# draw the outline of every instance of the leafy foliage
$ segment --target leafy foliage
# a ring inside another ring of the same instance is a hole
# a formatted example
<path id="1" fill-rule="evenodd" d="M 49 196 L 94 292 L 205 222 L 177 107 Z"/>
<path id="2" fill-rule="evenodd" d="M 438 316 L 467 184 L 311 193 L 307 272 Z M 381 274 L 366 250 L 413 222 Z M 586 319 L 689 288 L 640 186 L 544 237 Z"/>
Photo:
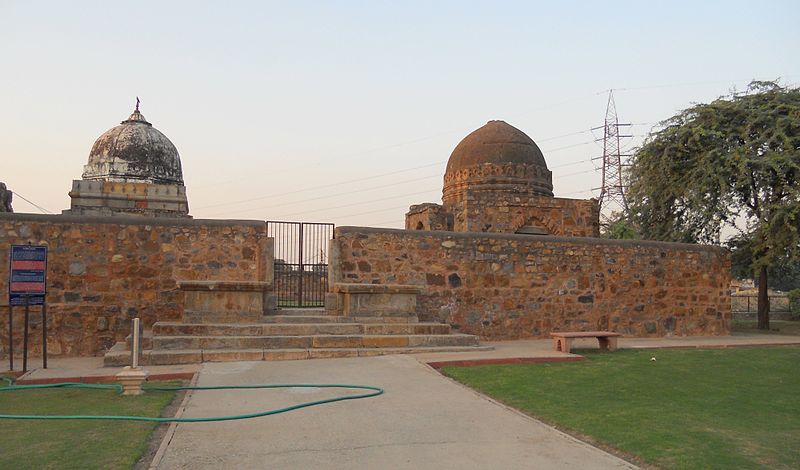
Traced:
<path id="1" fill-rule="evenodd" d="M 795 289 L 800 289 L 800 263 L 785 256 L 773 260 L 768 269 L 769 288 L 785 292 Z M 755 269 L 753 264 L 754 254 L 751 246 L 750 239 L 741 236 L 737 236 L 728 240 L 726 246 L 731 250 L 731 274 L 738 279 L 751 279 L 755 277 L 754 273 Z"/>
<path id="2" fill-rule="evenodd" d="M 619 212 L 615 212 L 611 214 L 609 222 L 601 228 L 601 235 L 603 238 L 616 239 L 636 239 L 640 238 L 638 232 L 634 223 L 630 221 L 626 214 Z"/>
<path id="3" fill-rule="evenodd" d="M 794 289 L 788 292 L 788 296 L 790 305 L 790 310 L 794 316 L 800 316 L 800 289 Z"/>
<path id="4" fill-rule="evenodd" d="M 767 330 L 769 305 L 767 290 L 769 268 L 777 263 L 800 259 L 800 89 L 783 87 L 775 82 L 751 82 L 746 91 L 719 98 L 711 103 L 695 105 L 662 123 L 663 128 L 650 136 L 636 153 L 629 171 L 630 185 L 627 193 L 631 218 L 645 238 L 683 242 L 720 243 L 723 228 L 739 229 L 741 241 L 752 255 L 750 267 L 759 273 L 759 327 Z"/>
<path id="5" fill-rule="evenodd" d="M 774 82 L 752 82 L 746 91 L 718 99 L 709 104 L 698 104 L 665 121 L 661 130 L 653 134 L 636 153 L 630 171 L 630 188 L 627 194 L 633 218 L 647 238 L 673 241 L 719 243 L 723 227 L 733 227 L 737 218 L 744 217 L 746 225 L 741 234 L 750 241 L 756 265 L 765 265 L 782 256 L 796 257 L 800 246 L 798 232 L 800 219 L 800 89 L 787 89 Z"/>

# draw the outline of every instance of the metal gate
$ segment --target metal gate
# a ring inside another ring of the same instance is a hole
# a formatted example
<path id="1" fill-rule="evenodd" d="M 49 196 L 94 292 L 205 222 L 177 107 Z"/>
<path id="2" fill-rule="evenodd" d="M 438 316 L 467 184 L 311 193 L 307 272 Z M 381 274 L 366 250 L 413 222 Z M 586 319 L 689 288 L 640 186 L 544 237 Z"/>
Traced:
<path id="1" fill-rule="evenodd" d="M 334 238 L 334 223 L 319 223 L 267 221 L 267 236 L 274 238 L 275 253 L 274 278 L 274 292 L 277 297 L 278 307 L 320 307 L 324 305 L 324 296 L 328 289 L 327 275 L 328 257 L 328 241 Z"/>

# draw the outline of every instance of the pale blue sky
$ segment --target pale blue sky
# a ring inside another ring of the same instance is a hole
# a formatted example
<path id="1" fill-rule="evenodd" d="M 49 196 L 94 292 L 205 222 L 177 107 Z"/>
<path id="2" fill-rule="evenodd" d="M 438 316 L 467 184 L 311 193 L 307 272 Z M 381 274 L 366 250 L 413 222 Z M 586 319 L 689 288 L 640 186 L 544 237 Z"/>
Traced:
<path id="1" fill-rule="evenodd" d="M 795 1 L 737 2 L 364 2 L 53 2 L 1 0 L 0 11 L 0 180 L 20 194 L 56 214 L 69 206 L 70 180 L 79 178 L 94 139 L 129 115 L 138 94 L 144 116 L 175 143 L 181 155 L 192 214 L 196 217 L 331 221 L 341 225 L 401 226 L 409 204 L 440 201 L 442 173 L 449 154 L 461 138 L 490 119 L 502 119 L 528 133 L 539 144 L 554 175 L 555 193 L 567 197 L 588 198 L 601 181 L 590 159 L 602 153 L 588 129 L 602 124 L 609 87 L 614 89 L 620 119 L 634 123 L 632 146 L 641 140 L 652 124 L 697 101 L 708 101 L 753 79 L 782 79 L 791 85 L 800 81 L 799 31 L 800 3 Z M 17 212 L 39 212 L 17 197 L 14 205 Z"/>

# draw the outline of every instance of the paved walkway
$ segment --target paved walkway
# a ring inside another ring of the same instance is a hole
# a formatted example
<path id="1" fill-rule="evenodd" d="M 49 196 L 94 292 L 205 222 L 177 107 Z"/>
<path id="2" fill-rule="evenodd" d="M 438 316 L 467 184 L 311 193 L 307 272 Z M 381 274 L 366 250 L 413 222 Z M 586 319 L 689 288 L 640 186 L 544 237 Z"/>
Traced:
<path id="1" fill-rule="evenodd" d="M 518 468 L 556 469 L 577 468 L 607 469 L 634 468 L 630 464 L 494 402 L 442 376 L 411 355 L 380 357 L 271 362 L 206 363 L 201 371 L 198 385 L 277 383 L 344 383 L 374 385 L 385 388 L 386 394 L 368 399 L 340 402 L 252 420 L 198 424 L 179 424 L 158 469 L 225 468 L 255 469 L 268 468 L 304 469 L 309 468 L 342 469 L 455 469 Z M 189 401 L 185 416 L 226 415 L 264 410 L 332 396 L 337 393 L 320 389 L 290 389 L 270 391 L 247 391 L 195 392 Z"/>
<path id="2" fill-rule="evenodd" d="M 104 367 L 102 357 L 68 357 L 66 358 L 49 358 L 47 369 L 43 369 L 41 358 L 35 358 L 29 359 L 28 364 L 29 372 L 16 379 L 22 383 L 71 380 L 88 382 L 96 380 L 107 380 L 121 371 L 124 367 Z M 146 369 L 151 376 L 160 377 L 166 379 L 174 376 L 183 377 L 190 377 L 202 368 L 202 364 L 187 364 L 189 365 L 149 366 Z M 15 357 L 14 365 L 15 371 L 19 372 L 22 366 L 22 360 Z M 8 360 L 4 359 L 4 363 L 0 364 L 0 373 L 8 371 Z"/>
<path id="3" fill-rule="evenodd" d="M 159 469 L 207 468 L 407 468 L 411 469 L 534 468 L 633 468 L 630 464 L 486 398 L 436 373 L 427 363 L 568 360 L 580 360 L 580 356 L 553 351 L 551 340 L 525 340 L 486 343 L 496 347 L 491 351 L 275 362 L 208 363 L 203 365 L 147 367 L 151 374 L 189 374 L 199 370 L 199 385 L 282 383 L 349 383 L 385 387 L 386 393 L 379 397 L 334 403 L 269 417 L 232 422 L 179 424 L 157 461 Z M 298 388 L 266 391 L 195 391 L 187 401 L 185 416 L 231 415 L 265 410 L 333 396 L 341 391 Z M 621 338 L 619 348 L 706 347 L 743 347 L 800 344 L 800 336 L 738 334 L 725 337 Z M 101 358 L 51 359 L 49 369 L 33 369 L 22 380 L 91 380 L 114 375 L 120 368 L 103 368 Z M 597 348 L 596 340 L 579 340 L 577 348 Z M 39 367 L 39 359 L 31 359 L 28 366 Z"/>

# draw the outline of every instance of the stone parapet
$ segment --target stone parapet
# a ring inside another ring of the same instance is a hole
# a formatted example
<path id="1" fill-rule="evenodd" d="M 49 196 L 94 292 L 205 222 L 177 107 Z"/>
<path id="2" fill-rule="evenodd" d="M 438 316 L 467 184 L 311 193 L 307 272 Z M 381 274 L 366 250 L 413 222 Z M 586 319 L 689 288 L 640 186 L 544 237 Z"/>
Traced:
<path id="1" fill-rule="evenodd" d="M 405 217 L 405 228 L 409 230 L 453 230 L 453 215 L 438 204 L 428 203 L 411 206 Z"/>
<path id="2" fill-rule="evenodd" d="M 337 283 L 332 287 L 332 291 L 336 293 L 369 294 L 418 294 L 422 293 L 422 287 L 414 285 L 384 284 L 369 284 L 347 283 Z"/>
<path id="3" fill-rule="evenodd" d="M 595 199 L 584 200 L 497 193 L 480 193 L 468 191 L 467 198 L 452 205 L 447 204 L 444 206 L 454 212 L 454 230 L 461 232 L 515 233 L 535 230 L 554 236 L 581 237 L 599 237 L 599 206 Z"/>
<path id="4" fill-rule="evenodd" d="M 195 322 L 208 323 L 236 321 L 246 323 L 258 323 L 264 314 L 274 309 L 275 302 L 271 283 L 252 281 L 234 281 L 201 280 L 197 281 L 178 281 L 177 285 L 184 295 L 184 307 Z"/>
<path id="5" fill-rule="evenodd" d="M 335 297 L 331 302 L 335 301 L 336 308 L 327 308 L 328 312 L 334 310 L 339 314 L 348 317 L 369 316 L 392 317 L 411 317 L 416 315 L 416 298 L 422 291 L 421 286 L 390 284 L 372 284 L 338 283 L 333 285 L 331 289 Z"/>
<path id="6" fill-rule="evenodd" d="M 178 287 L 184 291 L 218 291 L 241 292 L 261 292 L 269 290 L 272 283 L 255 281 L 236 281 L 214 280 L 194 280 L 188 281 L 184 280 L 177 282 Z"/>

